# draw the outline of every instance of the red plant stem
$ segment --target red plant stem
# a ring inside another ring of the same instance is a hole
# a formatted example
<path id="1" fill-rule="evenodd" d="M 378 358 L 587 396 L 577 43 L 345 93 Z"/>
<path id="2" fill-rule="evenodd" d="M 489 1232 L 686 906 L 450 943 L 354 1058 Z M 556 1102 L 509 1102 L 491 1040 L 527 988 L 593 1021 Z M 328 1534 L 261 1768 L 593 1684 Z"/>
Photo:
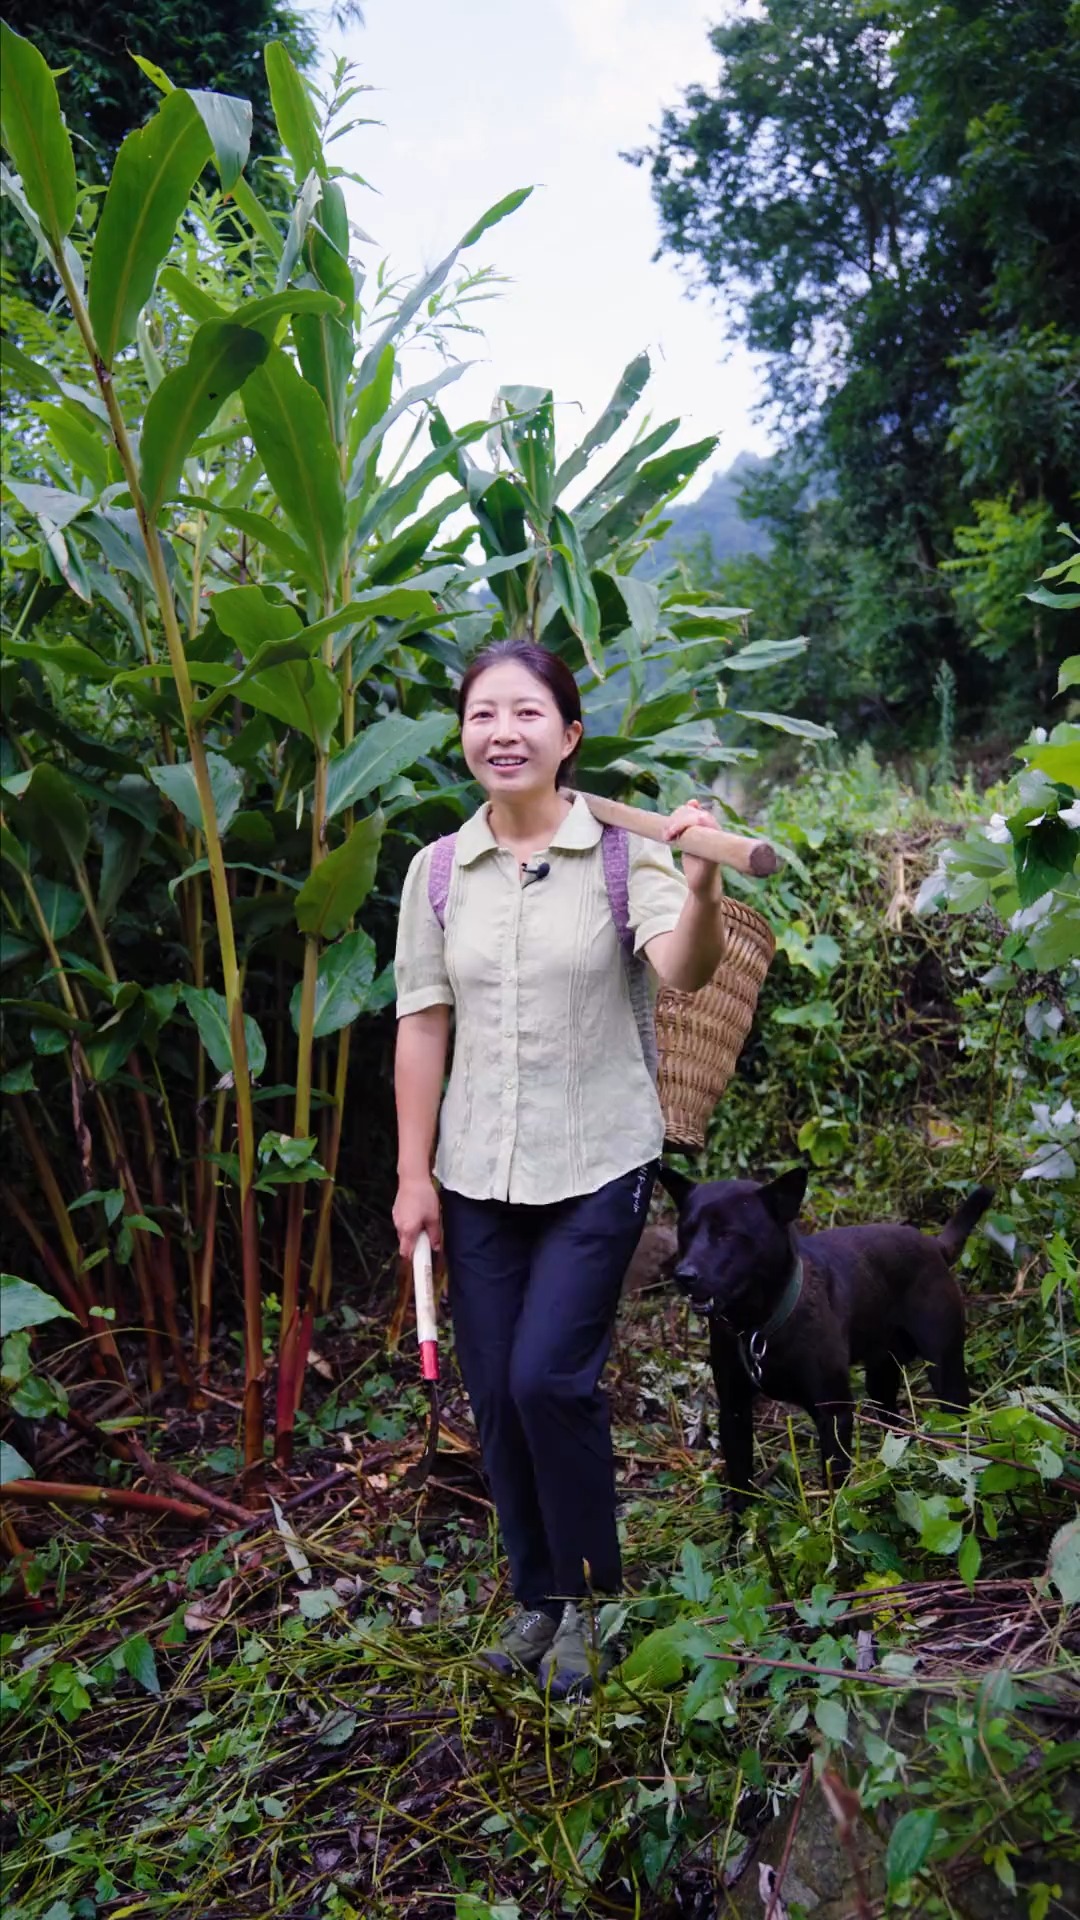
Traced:
<path id="1" fill-rule="evenodd" d="M 192 1386 L 192 1376 L 185 1353 L 177 1316 L 177 1301 L 171 1241 L 167 1223 L 167 1202 L 159 1152 L 149 1102 L 144 1090 L 135 1095 L 143 1141 L 143 1149 L 155 1208 L 164 1216 L 161 1239 L 155 1242 L 158 1286 L 169 1345 L 178 1376 L 186 1388 Z M 141 1086 L 143 1078 L 136 1056 L 132 1054 L 127 1062 L 128 1070 Z"/>
<path id="2" fill-rule="evenodd" d="M 8 1482 L 0 1485 L 0 1499 L 13 1502 L 23 1501 L 54 1502 L 60 1505 L 78 1505 L 101 1506 L 173 1517 L 194 1525 L 206 1525 L 206 1509 L 168 1496 L 91 1485 L 42 1481 L 27 1479 Z"/>

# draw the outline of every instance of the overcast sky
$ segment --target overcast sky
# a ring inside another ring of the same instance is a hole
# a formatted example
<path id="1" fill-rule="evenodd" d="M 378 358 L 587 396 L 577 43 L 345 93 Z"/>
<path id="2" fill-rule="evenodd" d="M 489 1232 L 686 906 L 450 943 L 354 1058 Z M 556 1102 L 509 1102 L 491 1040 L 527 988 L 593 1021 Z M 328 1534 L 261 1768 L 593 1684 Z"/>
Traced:
<path id="1" fill-rule="evenodd" d="M 487 336 L 464 350 L 484 359 L 444 395 L 452 424 L 487 415 L 495 388 L 506 382 L 553 387 L 561 452 L 565 452 L 600 412 L 627 361 L 645 347 L 655 370 L 644 400 L 656 420 L 681 415 L 686 440 L 719 432 L 721 447 L 706 474 L 727 466 L 742 449 L 767 450 L 767 434 L 751 416 L 759 384 L 750 358 L 728 340 L 715 302 L 687 295 L 684 279 L 671 257 L 653 262 L 659 232 L 646 173 L 623 162 L 618 153 L 646 142 L 662 111 L 690 81 L 712 81 L 716 65 L 706 38 L 709 21 L 725 11 L 719 0 L 533 0 L 365 0 L 366 26 L 344 36 L 324 32 L 324 46 L 359 63 L 360 77 L 378 90 L 353 107 L 385 123 L 357 130 L 330 148 L 334 159 L 366 176 L 378 193 L 348 189 L 351 213 L 400 272 L 433 265 L 487 207 L 515 187 L 535 185 L 531 200 L 478 244 L 470 260 L 495 266 L 511 280 L 497 298 L 474 310 Z"/>

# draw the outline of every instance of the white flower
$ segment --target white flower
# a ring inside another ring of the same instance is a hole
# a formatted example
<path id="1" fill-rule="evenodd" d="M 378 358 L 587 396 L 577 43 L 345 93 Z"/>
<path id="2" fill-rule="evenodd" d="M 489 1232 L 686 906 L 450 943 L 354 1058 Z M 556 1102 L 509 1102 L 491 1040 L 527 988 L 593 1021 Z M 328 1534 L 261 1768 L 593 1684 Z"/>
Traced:
<path id="1" fill-rule="evenodd" d="M 1058 819 L 1072 829 L 1080 829 L 1080 799 L 1074 801 L 1066 808 L 1059 810 Z"/>
<path id="2" fill-rule="evenodd" d="M 1005 817 L 999 813 L 994 813 L 988 825 L 984 826 L 983 831 L 987 840 L 996 844 L 1005 844 L 1010 841 L 1011 835 Z"/>
<path id="3" fill-rule="evenodd" d="M 1031 731 L 1029 738 L 1029 743 L 1041 745 L 1046 743 L 1048 737 L 1046 728 L 1041 727 L 1037 727 Z"/>

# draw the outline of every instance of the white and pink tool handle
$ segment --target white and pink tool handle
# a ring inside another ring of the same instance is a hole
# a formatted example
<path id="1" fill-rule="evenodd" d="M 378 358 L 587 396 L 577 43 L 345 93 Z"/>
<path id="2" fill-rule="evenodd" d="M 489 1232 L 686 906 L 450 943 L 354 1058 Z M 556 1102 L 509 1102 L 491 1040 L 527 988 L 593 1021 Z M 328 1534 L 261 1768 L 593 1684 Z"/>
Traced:
<path id="1" fill-rule="evenodd" d="M 418 1341 L 420 1349 L 422 1377 L 425 1381 L 439 1381 L 436 1310 L 434 1297 L 432 1251 L 429 1235 L 421 1230 L 414 1247 L 413 1258 L 414 1291 Z"/>

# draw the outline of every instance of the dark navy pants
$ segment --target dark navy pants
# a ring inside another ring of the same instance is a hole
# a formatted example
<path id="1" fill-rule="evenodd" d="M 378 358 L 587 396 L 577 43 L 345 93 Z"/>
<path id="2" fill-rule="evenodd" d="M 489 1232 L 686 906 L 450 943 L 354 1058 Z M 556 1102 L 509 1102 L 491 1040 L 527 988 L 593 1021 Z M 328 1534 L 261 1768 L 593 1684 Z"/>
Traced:
<path id="1" fill-rule="evenodd" d="M 632 1170 L 591 1193 L 540 1207 L 469 1198 L 448 1189 L 442 1193 L 442 1214 L 456 1350 L 478 1433 L 518 1602 L 532 1608 L 593 1592 L 616 1593 L 621 1583 L 609 1414 L 598 1380 L 608 1356 L 622 1280 L 643 1229 L 655 1175 L 655 1164 Z"/>

